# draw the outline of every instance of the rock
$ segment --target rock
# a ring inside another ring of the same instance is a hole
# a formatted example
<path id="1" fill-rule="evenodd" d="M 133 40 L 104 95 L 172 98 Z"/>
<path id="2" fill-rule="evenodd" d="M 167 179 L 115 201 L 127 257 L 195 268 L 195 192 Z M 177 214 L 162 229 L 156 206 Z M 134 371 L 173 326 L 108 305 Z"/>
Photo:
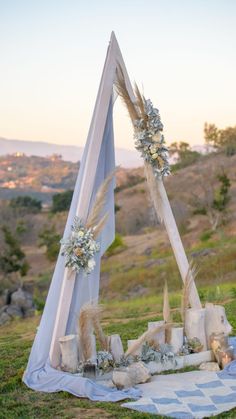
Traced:
<path id="1" fill-rule="evenodd" d="M 20 307 L 16 305 L 12 304 L 8 306 L 7 307 L 6 312 L 9 316 L 14 317 L 21 317 L 19 318 L 23 317 L 23 313 Z"/>
<path id="2" fill-rule="evenodd" d="M 18 306 L 25 312 L 33 307 L 33 298 L 31 294 L 21 288 L 18 289 L 18 290 L 11 294 L 11 303 Z"/>
<path id="3" fill-rule="evenodd" d="M 9 322 L 11 319 L 11 317 L 5 312 L 3 312 L 0 316 L 0 326 L 5 324 Z"/>
<path id="4" fill-rule="evenodd" d="M 126 368 L 122 368 L 124 369 L 118 369 L 113 371 L 112 380 L 112 381 L 118 389 L 122 389 L 131 387 L 135 384 L 132 381 L 132 379 L 128 372 L 128 369 Z"/>
<path id="5" fill-rule="evenodd" d="M 215 253 L 215 251 L 211 249 L 204 249 L 194 252 L 192 252 L 191 255 L 193 258 L 198 257 L 204 257 L 210 255 L 214 255 Z"/>
<path id="6" fill-rule="evenodd" d="M 204 363 L 200 364 L 199 368 L 200 370 L 209 371 L 213 371 L 215 372 L 220 371 L 220 368 L 217 362 L 202 362 Z"/>
<path id="7" fill-rule="evenodd" d="M 113 357 L 115 362 L 119 362 L 124 354 L 124 352 L 122 342 L 120 336 L 117 334 L 115 334 L 110 336 L 110 351 Z"/>
<path id="8" fill-rule="evenodd" d="M 134 384 L 138 384 L 147 382 L 151 377 L 151 374 L 149 370 L 144 364 L 144 363 L 140 361 L 141 362 L 136 362 L 132 364 L 128 367 L 128 374 L 130 375 L 131 379 L 131 380 Z"/>

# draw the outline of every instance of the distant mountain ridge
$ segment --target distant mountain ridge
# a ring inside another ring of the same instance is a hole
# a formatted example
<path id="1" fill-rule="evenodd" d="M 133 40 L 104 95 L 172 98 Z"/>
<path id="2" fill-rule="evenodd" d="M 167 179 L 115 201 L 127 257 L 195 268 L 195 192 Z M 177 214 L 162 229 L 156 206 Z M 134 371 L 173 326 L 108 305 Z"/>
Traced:
<path id="1" fill-rule="evenodd" d="M 63 160 L 75 162 L 81 160 L 83 149 L 82 147 L 71 145 L 62 145 L 44 142 L 42 141 L 27 141 L 23 140 L 7 139 L 0 136 L 0 155 L 4 155 L 11 154 L 18 152 L 26 154 L 28 156 L 34 155 L 37 156 L 45 157 L 49 156 L 53 154 L 60 154 Z M 135 149 L 133 150 L 128 150 L 121 148 L 116 148 L 116 164 L 126 168 L 133 168 L 138 167 L 142 165 L 142 161 L 138 153 Z"/>

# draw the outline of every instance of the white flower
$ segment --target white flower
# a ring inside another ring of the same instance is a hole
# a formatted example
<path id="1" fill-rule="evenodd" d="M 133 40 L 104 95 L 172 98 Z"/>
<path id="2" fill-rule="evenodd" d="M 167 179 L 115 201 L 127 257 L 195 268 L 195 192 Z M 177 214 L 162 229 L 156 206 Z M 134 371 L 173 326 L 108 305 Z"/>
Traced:
<path id="1" fill-rule="evenodd" d="M 90 271 L 91 269 L 91 272 L 94 268 L 96 264 L 95 260 L 92 258 L 93 259 L 89 259 L 88 262 L 88 267 Z"/>
<path id="2" fill-rule="evenodd" d="M 150 149 L 151 154 L 155 154 L 157 150 L 157 147 L 154 145 L 152 145 L 151 144 Z"/>
<path id="3" fill-rule="evenodd" d="M 158 158 L 158 154 L 156 153 L 155 153 L 151 155 L 151 158 L 154 160 Z"/>
<path id="4" fill-rule="evenodd" d="M 78 237 L 83 237 L 84 236 L 84 232 L 80 230 L 77 234 L 78 234 Z"/>
<path id="5" fill-rule="evenodd" d="M 93 240 L 92 242 L 91 240 L 90 245 L 89 247 L 91 251 L 96 251 L 96 249 L 97 247 L 95 242 Z"/>

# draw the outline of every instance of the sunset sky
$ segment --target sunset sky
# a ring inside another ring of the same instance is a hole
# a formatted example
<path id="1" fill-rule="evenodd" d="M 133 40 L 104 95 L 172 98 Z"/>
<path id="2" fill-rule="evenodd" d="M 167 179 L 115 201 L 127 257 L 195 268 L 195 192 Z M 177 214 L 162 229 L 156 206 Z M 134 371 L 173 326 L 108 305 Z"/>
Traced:
<path id="1" fill-rule="evenodd" d="M 201 144 L 203 140 L 203 126 L 205 121 L 212 122 L 223 128 L 236 123 L 236 0 L 230 0 L 79 0 L 0 0 L 0 137 L 29 140 L 39 140 L 61 144 L 84 145 L 87 134 L 111 31 L 115 31 L 131 80 L 137 82 L 146 96 L 151 98 L 160 111 L 165 128 L 166 142 L 185 140 L 193 144 Z M 117 102 L 114 113 L 116 146 L 132 149 L 133 145 L 132 131 L 127 115 L 121 104 Z"/>

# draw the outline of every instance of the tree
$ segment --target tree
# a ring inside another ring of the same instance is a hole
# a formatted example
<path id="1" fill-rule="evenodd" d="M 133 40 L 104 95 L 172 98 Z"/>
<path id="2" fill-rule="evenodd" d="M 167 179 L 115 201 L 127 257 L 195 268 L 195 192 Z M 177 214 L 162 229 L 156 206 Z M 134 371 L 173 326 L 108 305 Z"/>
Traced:
<path id="1" fill-rule="evenodd" d="M 52 208 L 52 212 L 57 213 L 55 212 L 60 212 L 69 210 L 73 194 L 73 191 L 71 190 L 67 190 L 67 191 L 60 193 L 54 195 L 52 199 L 53 199 Z"/>
<path id="2" fill-rule="evenodd" d="M 49 261 L 55 261 L 58 255 L 60 247 L 60 235 L 56 232 L 55 225 L 52 225 L 52 226 L 41 231 L 39 235 L 39 247 L 45 246 L 46 248 L 46 255 Z"/>
<path id="3" fill-rule="evenodd" d="M 27 210 L 27 212 L 32 212 L 32 213 L 36 212 L 40 212 L 42 208 L 42 204 L 41 201 L 26 195 L 24 196 L 19 196 L 10 200 L 10 206 L 15 209 L 20 209 Z"/>
<path id="4" fill-rule="evenodd" d="M 186 141 L 183 141 L 179 142 L 173 142 L 169 147 L 170 156 L 176 153 L 178 156 L 178 161 L 171 167 L 175 170 L 183 168 L 192 164 L 196 162 L 200 156 L 199 152 L 193 151 L 191 149 L 189 143 L 185 142 Z"/>
<path id="5" fill-rule="evenodd" d="M 195 207 L 194 214 L 200 214 L 208 216 L 209 221 L 212 231 L 216 230 L 218 226 L 226 221 L 227 209 L 228 204 L 230 200 L 230 196 L 229 191 L 231 184 L 230 180 L 223 170 L 223 172 L 217 175 L 216 179 L 217 179 L 220 185 L 216 188 L 214 185 L 214 180 L 210 173 L 208 179 L 202 177 L 199 182 L 202 192 L 201 196 L 192 194 L 194 198 L 192 203 Z"/>
<path id="6" fill-rule="evenodd" d="M 216 149 L 225 151 L 226 155 L 230 156 L 236 154 L 236 126 L 232 127 L 228 127 L 224 129 L 221 130 L 217 128 L 215 124 L 211 124 L 205 123 L 204 128 L 204 134 L 205 142 L 210 145 L 214 146 Z"/>
<path id="7" fill-rule="evenodd" d="M 4 244 L 3 250 L 0 255 L 0 269 L 3 274 L 8 275 L 15 273 L 20 275 L 22 278 L 26 275 L 29 269 L 29 265 L 26 259 L 25 254 L 22 250 L 19 242 L 17 238 L 16 233 L 14 235 L 8 227 L 4 225 L 1 229 L 3 234 Z"/>

